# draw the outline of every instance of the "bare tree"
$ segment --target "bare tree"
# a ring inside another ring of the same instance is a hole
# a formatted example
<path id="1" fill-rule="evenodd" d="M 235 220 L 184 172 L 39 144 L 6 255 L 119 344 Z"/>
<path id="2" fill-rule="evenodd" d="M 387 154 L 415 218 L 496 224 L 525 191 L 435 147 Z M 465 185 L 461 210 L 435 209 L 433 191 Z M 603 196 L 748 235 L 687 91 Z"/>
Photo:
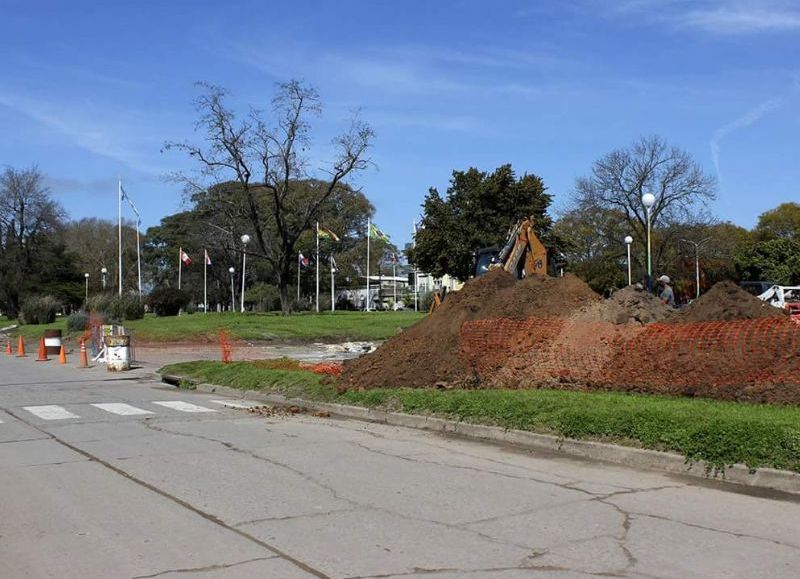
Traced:
<path id="1" fill-rule="evenodd" d="M 22 170 L 9 167 L 0 176 L 0 299 L 11 316 L 15 316 L 19 308 L 21 298 L 29 285 L 52 264 L 49 254 L 39 251 L 43 244 L 51 240 L 52 235 L 60 228 L 64 217 L 63 208 L 50 197 L 49 189 L 45 186 L 43 174 L 35 167 Z"/>
<path id="2" fill-rule="evenodd" d="M 687 152 L 669 145 L 659 136 L 640 138 L 629 147 L 616 150 L 604 156 L 593 164 L 590 175 L 577 179 L 574 200 L 575 208 L 595 208 L 619 212 L 625 217 L 633 237 L 641 248 L 646 244 L 646 212 L 641 200 L 643 194 L 652 193 L 657 198 L 650 215 L 654 226 L 653 245 L 654 267 L 658 267 L 667 248 L 676 243 L 675 232 L 680 230 L 676 225 L 696 224 L 710 222 L 709 217 L 705 211 L 706 203 L 715 198 L 715 179 L 706 174 Z M 641 262 L 641 251 L 635 256 Z M 618 242 L 622 246 L 621 238 Z"/>
<path id="3" fill-rule="evenodd" d="M 225 103 L 226 91 L 220 87 L 202 84 L 205 93 L 195 101 L 199 117 L 195 128 L 205 133 L 205 146 L 186 143 L 166 143 L 165 149 L 177 149 L 197 160 L 200 166 L 200 181 L 183 174 L 176 176 L 195 194 L 209 191 L 210 186 L 227 181 L 237 181 L 245 197 L 232 196 L 229 206 L 231 217 L 244 217 L 250 227 L 260 255 L 270 263 L 276 273 L 283 312 L 290 310 L 289 286 L 295 261 L 295 246 L 302 233 L 312 226 L 323 204 L 348 177 L 367 168 L 371 162 L 366 155 L 374 136 L 372 128 L 354 115 L 347 130 L 332 141 L 333 160 L 311 171 L 307 154 L 311 146 L 311 118 L 321 115 L 321 103 L 317 91 L 295 80 L 280 85 L 272 103 L 274 124 L 269 123 L 262 111 L 254 109 L 241 121 Z M 304 191 L 299 192 L 296 184 L 305 181 Z"/>

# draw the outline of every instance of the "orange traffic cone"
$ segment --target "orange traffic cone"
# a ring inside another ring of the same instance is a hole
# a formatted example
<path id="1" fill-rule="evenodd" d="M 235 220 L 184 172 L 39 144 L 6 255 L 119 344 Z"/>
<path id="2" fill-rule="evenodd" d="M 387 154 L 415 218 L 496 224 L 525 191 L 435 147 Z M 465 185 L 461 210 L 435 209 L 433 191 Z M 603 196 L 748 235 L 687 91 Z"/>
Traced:
<path id="1" fill-rule="evenodd" d="M 65 349 L 64 345 L 62 344 L 60 348 L 59 359 L 59 363 L 63 365 L 63 364 L 67 364 L 67 361 Z"/>
<path id="2" fill-rule="evenodd" d="M 11 344 L 11 340 L 9 339 L 7 343 L 6 354 L 6 355 L 11 356 L 13 355 L 12 347 Z"/>
<path id="3" fill-rule="evenodd" d="M 18 340 L 17 357 L 26 357 L 24 342 L 22 336 L 19 336 Z"/>
<path id="4" fill-rule="evenodd" d="M 80 368 L 87 368 L 88 366 L 87 350 L 86 349 L 85 340 L 81 339 L 80 344 Z"/>
<path id="5" fill-rule="evenodd" d="M 36 361 L 49 361 L 47 354 L 45 342 L 44 337 L 40 338 L 39 353 Z"/>

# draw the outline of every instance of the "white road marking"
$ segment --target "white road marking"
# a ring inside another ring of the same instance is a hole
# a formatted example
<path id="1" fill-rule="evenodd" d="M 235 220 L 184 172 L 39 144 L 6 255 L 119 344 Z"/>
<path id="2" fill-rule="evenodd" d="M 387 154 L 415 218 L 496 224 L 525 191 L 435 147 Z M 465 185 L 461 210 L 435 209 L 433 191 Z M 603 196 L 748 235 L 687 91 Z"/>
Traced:
<path id="1" fill-rule="evenodd" d="M 210 400 L 210 402 L 224 406 L 232 408 L 243 409 L 248 409 L 263 405 L 259 403 L 255 402 L 248 402 L 225 400 Z"/>
<path id="2" fill-rule="evenodd" d="M 44 420 L 58 420 L 76 418 L 80 417 L 60 406 L 52 405 L 43 405 L 41 406 L 31 406 L 23 407 L 25 410 Z"/>
<path id="3" fill-rule="evenodd" d="M 123 416 L 138 415 L 144 415 L 153 414 L 153 412 L 146 410 L 124 403 L 97 403 L 91 405 L 104 411 Z"/>
<path id="4" fill-rule="evenodd" d="M 181 401 L 154 401 L 153 404 L 159 405 L 164 407 L 183 412 L 193 413 L 210 412 L 216 412 L 216 410 Z"/>

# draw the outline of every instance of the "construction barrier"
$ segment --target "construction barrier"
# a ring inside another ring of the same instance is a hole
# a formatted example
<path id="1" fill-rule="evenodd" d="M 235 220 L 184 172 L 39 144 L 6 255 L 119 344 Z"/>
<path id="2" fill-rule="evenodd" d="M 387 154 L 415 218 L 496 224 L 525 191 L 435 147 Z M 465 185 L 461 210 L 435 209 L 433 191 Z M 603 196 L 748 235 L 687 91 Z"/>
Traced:
<path id="1" fill-rule="evenodd" d="M 223 363 L 228 363 L 232 362 L 232 348 L 227 330 L 222 329 L 219 333 L 219 338 Z"/>
<path id="2" fill-rule="evenodd" d="M 483 386 L 522 388 L 548 387 L 593 388 L 649 392 L 760 402 L 800 403 L 800 326 L 788 319 L 778 318 L 673 324 L 617 325 L 605 322 L 579 322 L 556 318 L 532 318 L 521 320 L 503 318 L 465 322 L 461 327 L 460 352 L 463 360 L 471 367 Z"/>

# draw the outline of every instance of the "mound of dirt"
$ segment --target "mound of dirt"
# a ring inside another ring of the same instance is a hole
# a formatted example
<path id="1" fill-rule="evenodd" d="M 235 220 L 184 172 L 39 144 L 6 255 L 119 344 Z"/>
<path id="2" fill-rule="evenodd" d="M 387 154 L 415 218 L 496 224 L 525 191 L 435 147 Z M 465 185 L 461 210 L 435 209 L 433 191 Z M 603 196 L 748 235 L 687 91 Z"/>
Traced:
<path id="1" fill-rule="evenodd" d="M 733 282 L 724 281 L 716 284 L 705 294 L 684 308 L 670 319 L 669 323 L 677 323 L 719 321 L 750 319 L 775 318 L 787 316 L 785 311 L 770 305 L 745 291 Z"/>
<path id="2" fill-rule="evenodd" d="M 466 321 L 494 318 L 566 317 L 577 309 L 601 298 L 586 284 L 571 273 L 559 278 L 534 276 L 518 281 L 510 274 L 502 270 L 495 270 L 468 282 L 460 291 L 449 294 L 442 305 L 430 316 L 386 342 L 374 352 L 345 363 L 339 386 L 344 388 L 461 386 L 471 382 L 470 370 L 459 355 L 459 338 L 462 324 Z"/>
<path id="3" fill-rule="evenodd" d="M 609 322 L 613 324 L 643 324 L 665 321 L 674 311 L 664 304 L 661 300 L 649 293 L 634 286 L 630 286 L 613 293 L 610 298 L 587 306 L 575 313 L 571 318 L 574 322 Z"/>

